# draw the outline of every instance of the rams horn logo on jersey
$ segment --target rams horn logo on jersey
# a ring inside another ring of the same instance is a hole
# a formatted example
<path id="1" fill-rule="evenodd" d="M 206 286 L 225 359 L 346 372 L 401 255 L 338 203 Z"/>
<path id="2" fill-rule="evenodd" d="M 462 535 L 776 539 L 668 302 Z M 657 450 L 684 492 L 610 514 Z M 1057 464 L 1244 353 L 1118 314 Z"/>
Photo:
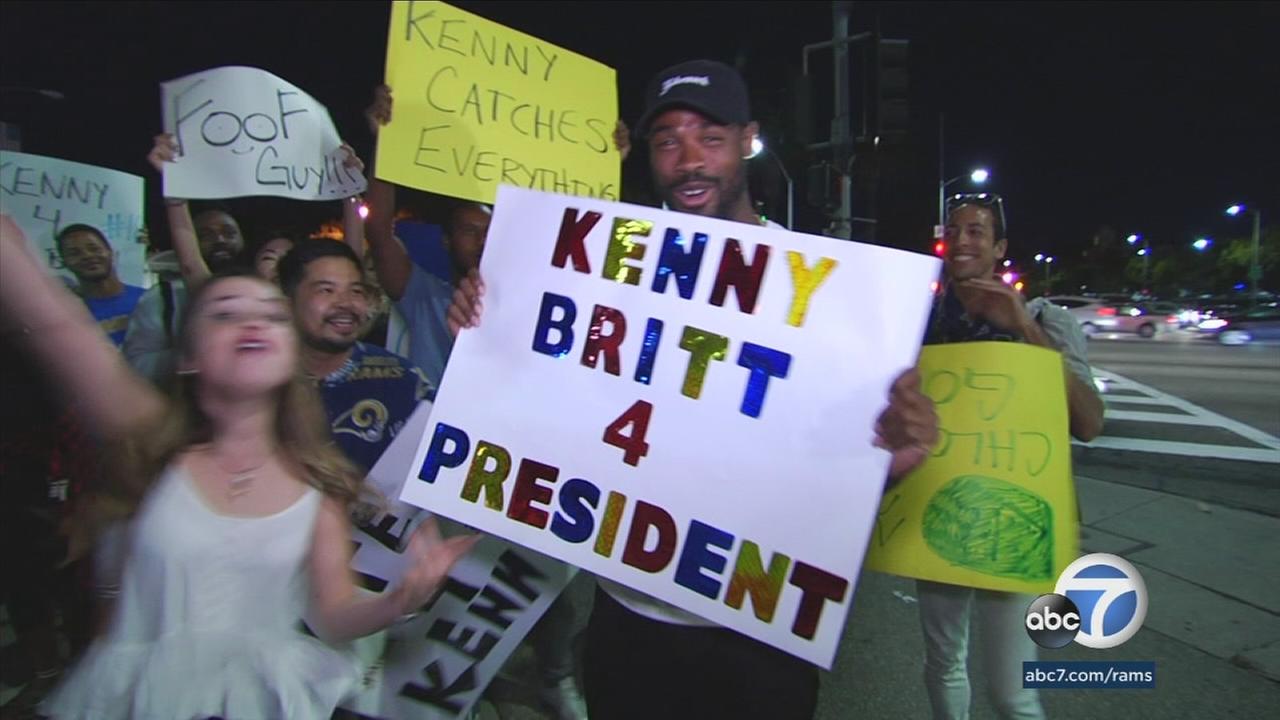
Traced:
<path id="1" fill-rule="evenodd" d="M 351 434 L 367 442 L 377 442 L 381 440 L 387 428 L 389 413 L 385 405 L 374 399 L 366 399 L 360 401 L 349 410 L 341 415 L 333 422 L 332 429 L 335 434 Z"/>

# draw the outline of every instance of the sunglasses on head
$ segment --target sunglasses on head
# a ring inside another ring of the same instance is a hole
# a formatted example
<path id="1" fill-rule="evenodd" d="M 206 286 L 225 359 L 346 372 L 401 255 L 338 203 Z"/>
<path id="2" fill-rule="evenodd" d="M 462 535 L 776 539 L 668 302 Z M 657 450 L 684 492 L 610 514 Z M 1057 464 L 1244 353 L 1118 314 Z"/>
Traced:
<path id="1" fill-rule="evenodd" d="M 966 192 L 957 194 L 947 198 L 947 214 L 951 215 L 951 211 L 962 205 L 977 205 L 981 208 L 986 208 L 1000 214 L 1000 224 L 1005 225 L 1005 200 L 1001 197 L 992 192 Z"/>
<path id="2" fill-rule="evenodd" d="M 954 195 L 947 199 L 946 210 L 948 216 L 958 207 L 969 204 L 986 208 L 992 211 L 998 220 L 998 234 L 1002 235 L 1006 228 L 1005 213 L 1001 196 L 993 193 L 969 193 Z"/>

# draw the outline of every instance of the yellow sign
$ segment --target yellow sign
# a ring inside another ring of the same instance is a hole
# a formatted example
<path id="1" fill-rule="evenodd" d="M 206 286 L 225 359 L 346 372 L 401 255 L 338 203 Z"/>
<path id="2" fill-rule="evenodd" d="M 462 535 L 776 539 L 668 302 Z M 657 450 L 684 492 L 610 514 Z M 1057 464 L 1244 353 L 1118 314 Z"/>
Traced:
<path id="1" fill-rule="evenodd" d="M 385 78 L 395 97 L 391 123 L 380 131 L 376 164 L 378 177 L 400 185 L 492 204 L 499 184 L 616 201 L 619 197 L 619 157 L 611 137 L 618 117 L 615 71 L 607 66 L 440 2 L 398 2 L 392 4 Z"/>
<path id="2" fill-rule="evenodd" d="M 926 463 L 884 494 L 863 567 L 890 573 L 965 586 L 1030 593 L 1052 592 L 1060 571 L 1078 557 L 1078 517 L 1070 459 L 1070 444 L 1063 364 L 1059 353 L 1029 345 L 1001 341 L 927 346 L 919 360 L 925 392 L 935 403 L 940 420 L 940 439 Z"/>

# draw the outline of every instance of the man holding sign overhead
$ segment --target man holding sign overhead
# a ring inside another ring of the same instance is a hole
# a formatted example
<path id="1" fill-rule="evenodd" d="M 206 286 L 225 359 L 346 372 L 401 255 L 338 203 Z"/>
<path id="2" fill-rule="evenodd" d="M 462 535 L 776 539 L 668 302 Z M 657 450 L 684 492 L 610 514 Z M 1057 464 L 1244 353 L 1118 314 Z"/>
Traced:
<path id="1" fill-rule="evenodd" d="M 953 197 L 946 227 L 946 289 L 935 305 L 926 337 L 926 344 L 990 341 L 1021 342 L 1062 352 L 1070 433 L 1079 440 L 1089 441 L 1101 431 L 1104 405 L 1096 392 L 1086 354 L 1086 341 L 1075 320 L 1063 309 L 1039 297 L 1027 304 L 1015 289 L 995 278 L 997 263 L 1005 257 L 1007 242 L 1002 198 L 996 195 L 984 194 Z M 920 613 L 926 648 L 925 681 L 935 719 L 968 717 L 970 691 L 967 670 L 968 638 L 971 608 L 976 604 L 990 687 L 991 701 L 1001 717 L 1032 718 L 1044 716 L 1035 690 L 1022 688 L 1021 661 L 1034 660 L 1036 648 L 1022 627 L 1029 597 L 1021 594 L 919 580 Z"/>
<path id="2" fill-rule="evenodd" d="M 653 360 L 660 353 L 662 321 L 650 317 L 633 380 L 653 402 L 639 401 L 605 430 L 603 443 L 624 451 L 618 458 L 573 444 L 574 470 L 566 470 L 560 502 L 579 489 L 600 501 L 587 503 L 603 511 L 593 550 L 588 543 L 595 519 L 581 514 L 581 525 L 558 515 L 549 532 L 565 542 L 587 548 L 575 560 L 598 573 L 600 583 L 588 632 L 585 681 L 591 718 L 811 717 L 815 709 L 819 677 L 811 662 L 829 665 L 839 621 L 828 620 L 821 632 L 832 642 L 819 651 L 813 641 L 824 601 L 843 610 L 851 584 L 797 557 L 792 567 L 790 588 L 781 587 L 791 558 L 773 552 L 768 571 L 743 570 L 760 566 L 759 547 L 775 548 L 789 540 L 773 536 L 735 543 L 735 536 L 693 518 L 678 562 L 673 558 L 681 522 L 659 506 L 661 493 L 674 513 L 696 507 L 726 518 L 730 511 L 713 505 L 731 485 L 739 493 L 728 504 L 770 515 L 765 532 L 799 520 L 794 506 L 767 507 L 775 496 L 784 504 L 800 495 L 846 498 L 845 492 L 859 488 L 877 496 L 884 464 L 876 464 L 874 476 L 851 469 L 873 467 L 843 460 L 872 440 L 823 424 L 789 429 L 769 424 L 787 412 L 821 416 L 829 410 L 868 430 L 879 412 L 877 445 L 893 450 L 891 474 L 901 474 L 922 461 L 938 434 L 932 403 L 920 391 L 915 371 L 903 373 L 892 384 L 889 408 L 881 413 L 880 379 L 871 392 L 857 360 L 812 348 L 831 347 L 822 343 L 848 337 L 838 329 L 836 314 L 813 318 L 838 306 L 834 303 L 809 312 L 812 344 L 795 348 L 797 371 L 788 375 L 785 367 L 772 374 L 786 389 L 772 395 L 762 421 L 763 383 L 749 381 L 741 407 L 717 416 L 714 399 L 724 399 L 722 381 L 706 360 L 726 360 L 728 338 L 685 325 L 683 340 L 666 340 L 690 353 L 682 389 L 676 397 L 680 362 Z M 738 365 L 747 368 L 756 354 L 780 354 L 755 342 L 770 342 L 767 325 L 771 320 L 787 334 L 778 336 L 798 343 L 808 300 L 798 302 L 801 287 L 815 287 L 796 280 L 817 275 L 837 263 L 822 257 L 812 269 L 800 249 L 772 252 L 769 245 L 826 241 L 779 233 L 754 244 L 755 257 L 764 261 L 746 261 L 739 241 L 728 234 L 751 241 L 766 226 L 754 212 L 746 182 L 745 158 L 758 126 L 752 120 L 743 79 L 733 69 L 715 61 L 692 61 L 662 71 L 650 83 L 645 113 L 636 127 L 647 143 L 655 186 L 670 210 L 688 214 L 688 221 L 661 218 L 669 226 L 660 253 L 654 240 L 648 246 L 631 240 L 628 228 L 636 226 L 635 236 L 662 237 L 639 208 L 576 203 L 565 211 L 551 267 L 562 268 L 565 293 L 579 292 L 578 284 L 604 281 L 610 307 L 595 306 L 615 319 L 589 325 L 582 361 L 539 361 L 539 369 L 567 384 L 555 386 L 561 395 L 556 417 L 562 424 L 576 422 L 573 414 L 587 411 L 563 409 L 584 398 L 597 398 L 616 386 L 618 344 L 625 342 L 623 310 L 611 304 L 660 297 L 684 322 L 704 322 L 696 313 L 707 308 L 684 304 L 694 296 L 703 247 L 707 256 L 721 255 L 718 271 L 708 262 L 703 287 L 735 285 L 738 299 L 736 312 L 712 287 L 709 311 L 752 337 L 736 351 Z M 507 269 L 502 289 L 494 289 L 486 326 L 473 336 L 461 336 L 457 353 L 494 338 L 522 313 L 503 310 L 529 304 L 510 266 L 492 261 L 499 248 L 512 254 L 520 251 L 493 245 L 486 256 L 486 268 Z M 572 298 L 544 292 L 532 351 L 558 359 L 570 356 L 574 340 Z M 843 568 L 856 564 L 857 539 L 843 536 L 853 516 L 868 508 L 847 508 L 840 500 L 823 507 L 839 507 L 839 518 L 815 520 L 829 540 L 815 552 L 832 553 L 815 564 Z M 449 318 L 453 329 L 478 326 L 482 285 L 470 278 L 461 280 Z M 810 466 L 823 477 L 791 474 L 778 462 L 793 449 L 802 454 L 824 454 Z M 775 270 L 773 283 L 750 280 L 745 269 L 754 264 L 763 278 L 771 255 L 791 262 L 788 279 Z M 819 249 L 831 255 L 888 258 L 890 251 L 842 244 Z M 580 377 L 582 386 L 571 385 L 570 372 L 596 368 L 592 344 L 612 340 L 602 371 Z M 558 200 L 528 197 L 519 228 L 547 222 L 536 203 L 553 206 Z M 646 271 L 622 257 L 638 262 L 651 249 L 658 264 L 652 297 L 639 276 Z M 868 391 L 868 402 L 852 410 L 852 402 L 821 407 L 811 401 L 819 394 L 844 400 Z M 432 493 L 445 482 L 439 472 L 410 485 L 417 494 Z M 741 434 L 732 437 L 740 445 L 718 445 L 708 425 L 719 424 Z M 591 275 L 588 245 L 598 251 L 602 238 L 609 249 L 595 279 Z M 609 233 L 591 233 L 604 213 L 630 213 L 616 219 Z M 752 458 L 753 466 L 724 473 L 727 454 Z M 795 290 L 789 313 L 776 312 L 789 281 Z M 442 390 L 445 394 L 465 383 L 470 362 Z M 775 614 L 780 594 L 806 598 Z M 740 547 L 737 562 L 706 549 Z M 537 443 L 536 431 L 524 425 L 518 442 Z M 928 266 L 913 260 L 923 294 Z M 899 371 L 876 367 L 873 372 L 886 383 Z M 672 238 L 705 226 L 689 244 Z M 775 307 L 757 312 L 757 290 Z M 608 499 L 592 482 L 615 482 Z M 661 415 L 662 408 L 679 407 L 684 418 Z M 723 344 L 698 356 L 698 342 Z M 556 453 L 555 442 L 548 439 L 538 454 Z M 834 294 L 859 287 L 852 282 L 828 290 Z M 459 418 L 460 426 L 483 423 L 485 418 Z M 670 604 L 680 602 L 700 610 L 696 614 Z M 630 524 L 621 506 L 633 501 Z M 529 517 L 517 506 L 506 517 Z M 813 579 L 832 579 L 838 592 Z M 742 602 L 744 592 L 751 592 L 751 611 Z M 788 424 L 801 426 L 800 414 L 789 416 Z M 495 228 L 506 220 L 500 203 Z M 664 293 L 668 277 L 679 289 Z M 447 460 L 461 467 L 462 452 Z M 549 301 L 564 312 L 548 313 Z M 841 294 L 841 301 L 852 304 L 852 294 Z"/>

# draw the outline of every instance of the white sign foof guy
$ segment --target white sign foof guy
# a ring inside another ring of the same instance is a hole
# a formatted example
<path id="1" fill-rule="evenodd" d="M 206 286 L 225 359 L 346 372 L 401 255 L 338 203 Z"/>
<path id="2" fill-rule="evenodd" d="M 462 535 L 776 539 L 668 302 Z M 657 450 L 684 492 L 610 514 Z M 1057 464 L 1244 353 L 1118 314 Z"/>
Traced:
<path id="1" fill-rule="evenodd" d="M 871 444 L 893 378 L 916 362 L 939 262 L 935 257 L 643 207 L 502 187 L 499 192 L 481 271 L 488 285 L 480 328 L 461 332 L 400 498 L 634 588 L 824 667 L 831 667 L 887 472 L 889 455 Z"/>
<path id="2" fill-rule="evenodd" d="M 82 223 L 95 227 L 106 236 L 115 254 L 115 269 L 120 281 L 130 285 L 149 288 L 151 281 L 145 265 L 145 246 L 139 241 L 139 231 L 143 228 L 144 182 L 141 177 L 115 170 L 54 158 L 18 152 L 2 151 L 0 155 L 0 211 L 11 216 L 25 234 L 32 250 L 52 274 L 59 274 L 74 281 L 72 274 L 63 267 L 56 245 L 57 233 L 69 225 Z"/>
<path id="3" fill-rule="evenodd" d="M 167 166 L 164 175 L 165 197 L 208 199 L 268 195 L 304 200 L 333 200 L 349 197 L 366 189 L 366 179 L 357 169 L 345 167 L 341 139 L 326 108 L 296 86 L 262 69 L 229 65 L 161 83 L 163 128 L 175 137 L 180 151 L 177 161 Z"/>
<path id="4" fill-rule="evenodd" d="M 433 720 L 464 718 L 503 664 L 577 572 L 575 568 L 488 535 L 453 567 L 437 599 L 423 612 L 380 633 L 356 642 L 360 656 L 371 665 L 362 691 L 342 706 L 370 718 Z M 362 586 L 376 593 L 395 587 L 409 562 L 403 552 L 411 535 L 430 513 L 392 501 L 390 510 L 365 530 L 352 530 L 356 548 L 351 562 Z M 402 469 L 410 463 L 428 424 L 433 404 L 424 400 L 369 473 L 366 481 L 389 498 L 397 497 L 405 477 Z"/>

